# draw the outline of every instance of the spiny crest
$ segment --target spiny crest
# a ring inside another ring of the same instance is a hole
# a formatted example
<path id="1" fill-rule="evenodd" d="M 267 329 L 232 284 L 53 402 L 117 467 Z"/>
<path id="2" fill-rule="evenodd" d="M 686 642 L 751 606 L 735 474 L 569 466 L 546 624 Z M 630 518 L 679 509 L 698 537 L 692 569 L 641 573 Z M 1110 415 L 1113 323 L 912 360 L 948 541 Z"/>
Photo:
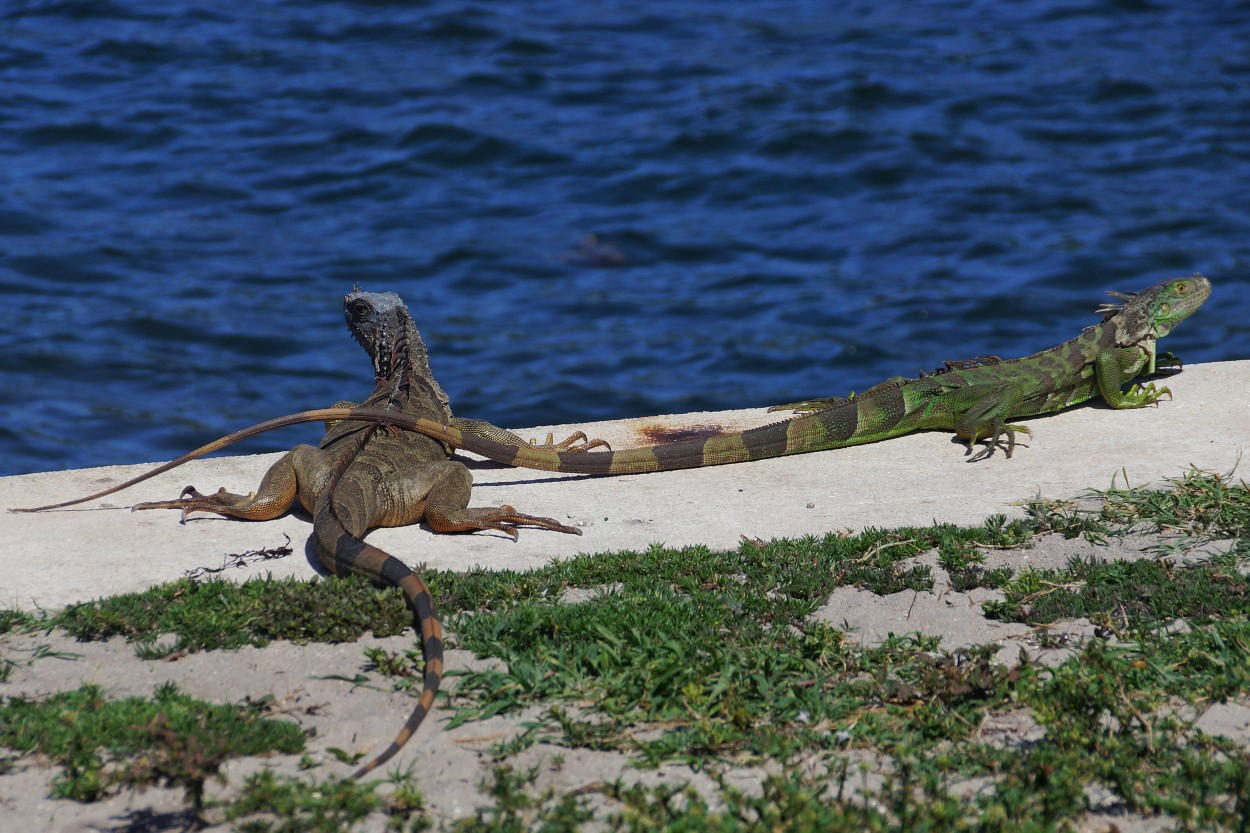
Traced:
<path id="1" fill-rule="evenodd" d="M 1001 363 L 1003 359 L 996 355 L 986 355 L 967 360 L 947 360 L 943 362 L 943 366 L 932 371 L 921 371 L 916 379 L 922 379 L 940 375 L 958 370 L 967 370 L 979 367 Z"/>
<path id="2" fill-rule="evenodd" d="M 1128 293 L 1124 293 L 1116 291 L 1106 291 L 1107 295 L 1123 300 L 1126 303 L 1120 304 L 1103 302 L 1094 311 L 1102 316 L 1102 322 L 1105 322 L 1123 310 L 1125 306 L 1140 294 L 1134 292 Z"/>

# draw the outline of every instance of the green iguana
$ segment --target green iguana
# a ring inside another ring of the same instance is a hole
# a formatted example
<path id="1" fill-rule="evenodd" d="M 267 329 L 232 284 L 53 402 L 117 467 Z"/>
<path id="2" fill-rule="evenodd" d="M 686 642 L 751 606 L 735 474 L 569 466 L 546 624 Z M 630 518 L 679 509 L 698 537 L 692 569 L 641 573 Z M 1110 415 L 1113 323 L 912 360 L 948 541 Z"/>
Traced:
<path id="1" fill-rule="evenodd" d="M 312 515 L 314 548 L 324 568 L 333 575 L 358 574 L 385 585 L 400 587 L 421 636 L 425 665 L 422 694 L 402 730 L 388 748 L 354 774 L 359 778 L 391 758 L 410 739 L 432 706 L 441 681 L 443 656 L 441 629 L 430 592 L 424 582 L 401 561 L 362 540 L 371 528 L 426 522 L 434 532 L 445 533 L 493 529 L 517 538 L 517 527 L 522 525 L 581 535 L 580 530 L 549 519 L 520 513 L 511 507 L 468 508 L 472 478 L 464 463 L 449 459 L 449 449 L 439 441 L 422 434 L 344 418 L 352 410 L 338 406 L 334 420 L 318 446 L 298 445 L 270 467 L 255 494 L 231 494 L 224 489 L 207 496 L 188 486 L 178 499 L 136 504 L 134 510 L 179 509 L 184 518 L 191 512 L 205 511 L 248 520 L 269 520 L 286 513 L 297 501 Z M 345 315 L 353 335 L 371 356 L 377 380 L 376 391 L 360 406 L 365 409 L 445 426 L 453 420 L 446 395 L 431 375 L 424 343 L 399 296 L 392 293 L 366 293 L 356 290 L 344 298 Z M 517 436 L 482 421 L 470 421 L 457 435 L 513 447 L 529 444 Z M 574 447 L 577 435 L 552 448 Z"/>
<path id="2" fill-rule="evenodd" d="M 1161 367 L 1180 366 L 1174 355 L 1157 353 L 1157 342 L 1204 303 L 1212 290 L 1209 280 L 1197 275 L 1166 280 L 1140 293 L 1108 293 L 1125 303 L 1100 305 L 1101 322 L 1055 348 L 1011 361 L 988 355 L 974 360 L 946 363 L 945 367 L 914 379 L 892 377 L 857 396 L 811 400 L 773 408 L 796 410 L 799 416 L 760 427 L 709 438 L 637 448 L 577 455 L 522 447 L 507 448 L 473 439 L 463 441 L 448 432 L 430 433 L 461 448 L 505 464 L 548 471 L 595 474 L 641 473 L 735 463 L 876 442 L 920 430 L 949 429 L 967 443 L 969 455 L 978 441 L 987 440 L 986 447 L 970 460 L 982 460 L 1004 444 L 1007 458 L 1013 454 L 1016 432 L 1031 433 L 1027 427 L 1006 423 L 1010 419 L 1055 412 L 1099 396 L 1113 409 L 1136 408 L 1154 404 L 1171 390 L 1150 384 L 1121 388 L 1140 375 L 1153 375 Z M 429 427 L 403 424 L 404 428 L 426 432 Z"/>
<path id="3" fill-rule="evenodd" d="M 1100 305 L 1102 321 L 1061 345 L 1021 359 L 1003 360 L 995 355 L 945 363 L 944 367 L 914 379 L 895 377 L 851 397 L 817 399 L 774 408 L 796 410 L 801 415 L 763 426 L 709 438 L 606 452 L 556 451 L 534 446 L 517 438 L 504 444 L 482 434 L 469 434 L 431 420 L 371 408 L 311 410 L 278 418 L 240 430 L 116 486 L 82 498 L 24 511 L 60 508 L 104 497 L 255 434 L 301 422 L 349 419 L 392 425 L 422 434 L 504 464 L 548 471 L 593 474 L 645 473 L 733 463 L 866 444 L 929 428 L 951 430 L 968 444 L 968 455 L 979 440 L 988 440 L 986 448 L 970 460 L 984 459 L 1006 439 L 1006 457 L 1013 453 L 1016 433 L 1030 430 L 1005 420 L 1054 412 L 1099 396 L 1112 408 L 1136 408 L 1154 404 L 1170 389 L 1149 383 L 1122 391 L 1124 383 L 1181 363 L 1169 353 L 1157 353 L 1157 341 L 1206 302 L 1212 287 L 1204 276 L 1168 279 L 1138 294 L 1108 292 L 1125 303 Z"/>

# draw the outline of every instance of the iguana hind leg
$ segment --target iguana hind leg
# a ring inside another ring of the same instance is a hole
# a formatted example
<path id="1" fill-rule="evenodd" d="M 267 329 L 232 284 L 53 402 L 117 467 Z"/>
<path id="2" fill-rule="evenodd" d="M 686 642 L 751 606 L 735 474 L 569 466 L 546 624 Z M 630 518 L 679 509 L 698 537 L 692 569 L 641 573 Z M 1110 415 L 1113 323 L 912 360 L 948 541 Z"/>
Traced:
<path id="1" fill-rule="evenodd" d="M 956 435 L 967 442 L 966 456 L 970 454 L 969 463 L 989 458 L 996 449 L 1003 449 L 1007 458 L 1011 457 L 1015 449 L 1017 432 L 1031 435 L 1031 431 L 1026 426 L 1006 423 L 1006 419 L 1019 407 L 1019 397 L 1010 386 L 994 383 L 964 387 L 951 392 L 952 408 L 956 413 L 955 428 Z M 973 454 L 975 444 L 983 438 L 987 440 L 986 446 L 979 452 Z"/>
<path id="2" fill-rule="evenodd" d="M 564 525 L 553 519 L 520 513 L 508 504 L 497 507 L 466 507 L 461 509 L 445 511 L 438 507 L 427 507 L 425 518 L 432 530 L 441 533 L 471 532 L 477 530 L 492 529 L 504 532 L 515 540 L 518 536 L 518 526 L 528 526 L 577 535 L 582 535 L 580 528 Z"/>
<path id="3" fill-rule="evenodd" d="M 393 472 L 386 478 L 391 495 L 387 511 L 376 513 L 367 519 L 367 526 L 403 526 L 424 520 L 433 531 L 439 533 L 457 533 L 488 529 L 500 531 L 515 539 L 521 525 L 580 535 L 580 529 L 562 524 L 553 519 L 521 513 L 511 506 L 487 507 L 468 507 L 472 485 L 472 475 L 466 466 L 456 460 L 424 462 L 400 472 Z"/>

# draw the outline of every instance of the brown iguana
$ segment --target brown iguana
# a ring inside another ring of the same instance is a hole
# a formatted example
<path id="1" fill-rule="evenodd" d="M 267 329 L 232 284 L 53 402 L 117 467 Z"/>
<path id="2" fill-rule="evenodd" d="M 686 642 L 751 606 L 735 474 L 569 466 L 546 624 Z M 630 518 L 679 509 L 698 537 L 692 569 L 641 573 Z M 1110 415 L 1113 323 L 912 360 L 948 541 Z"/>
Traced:
<path id="1" fill-rule="evenodd" d="M 371 528 L 426 522 L 434 532 L 445 533 L 495 529 L 515 538 L 521 525 L 580 535 L 580 530 L 550 519 L 520 513 L 510 506 L 468 508 L 472 478 L 465 464 L 451 459 L 444 443 L 419 433 L 390 429 L 375 422 L 359 422 L 341 418 L 333 423 L 317 447 L 300 444 L 271 466 L 254 495 L 231 494 L 224 489 L 207 496 L 188 486 L 178 499 L 136 504 L 132 510 L 179 509 L 184 518 L 191 512 L 205 511 L 248 520 L 270 520 L 287 512 L 297 500 L 312 515 L 314 548 L 324 568 L 333 575 L 359 574 L 376 582 L 400 588 L 422 639 L 425 667 L 422 694 L 402 730 L 388 748 L 354 774 L 358 778 L 390 759 L 410 738 L 432 706 L 441 681 L 443 656 L 441 629 L 428 587 L 403 562 L 362 540 Z M 377 380 L 376 390 L 360 407 L 446 426 L 452 419 L 447 397 L 432 376 L 424 344 L 399 296 L 392 293 L 366 293 L 356 290 L 344 298 L 345 315 L 353 335 L 371 356 Z M 456 433 L 512 447 L 529 443 L 488 423 L 474 420 L 466 424 L 470 433 Z M 574 447 L 575 436 L 555 447 Z"/>
<path id="2" fill-rule="evenodd" d="M 1027 427 L 1007 424 L 1008 419 L 1054 412 L 1099 396 L 1112 408 L 1136 408 L 1154 404 L 1171 390 L 1148 384 L 1122 391 L 1124 383 L 1181 363 L 1169 353 L 1157 353 L 1157 341 L 1204 304 L 1211 291 L 1210 281 L 1198 274 L 1191 277 L 1169 279 L 1136 294 L 1108 292 L 1125 303 L 1100 305 L 1102 321 L 1061 345 L 1021 359 L 1003 360 L 995 355 L 945 363 L 944 367 L 914 379 L 898 377 L 887 380 L 856 396 L 810 400 L 774 408 L 797 410 L 800 415 L 768 425 L 708 438 L 606 452 L 565 452 L 540 449 L 520 440 L 504 444 L 480 435 L 470 435 L 434 421 L 368 408 L 311 410 L 270 420 L 241 430 L 114 487 L 86 497 L 25 511 L 59 508 L 104 497 L 242 439 L 272 429 L 303 422 L 348 418 L 398 426 L 505 464 L 548 471 L 593 474 L 643 473 L 742 462 L 869 443 L 924 429 L 951 429 L 972 448 L 984 438 L 989 444 L 971 460 L 987 458 L 1006 435 L 1006 456 L 1012 456 L 1016 432 L 1030 433 Z"/>

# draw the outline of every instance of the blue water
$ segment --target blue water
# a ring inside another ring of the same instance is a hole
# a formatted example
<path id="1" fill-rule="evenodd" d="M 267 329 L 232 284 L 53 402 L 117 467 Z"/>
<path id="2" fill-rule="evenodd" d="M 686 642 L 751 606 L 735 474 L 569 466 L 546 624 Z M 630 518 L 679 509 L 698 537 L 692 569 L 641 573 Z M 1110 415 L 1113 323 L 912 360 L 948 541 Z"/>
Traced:
<path id="1" fill-rule="evenodd" d="M 1250 357 L 1250 4 L 1243 2 L 1000 2 L 524 2 L 502 3 L 269 0 L 253 2 L 7 2 L 0 9 L 0 473 L 165 459 L 229 430 L 291 411 L 364 395 L 373 387 L 368 362 L 343 329 L 340 299 L 355 283 L 404 295 L 430 345 L 434 367 L 457 412 L 513 426 L 752 406 L 862 389 L 876 380 L 979 354 L 1025 355 L 1070 337 L 1090 322 L 1105 289 L 1137 290 L 1168 276 L 1202 271 L 1215 281 L 1214 299 L 1167 342 L 1187 363 Z M 273 434 L 240 450 L 277 450 L 318 435 L 314 426 Z"/>

